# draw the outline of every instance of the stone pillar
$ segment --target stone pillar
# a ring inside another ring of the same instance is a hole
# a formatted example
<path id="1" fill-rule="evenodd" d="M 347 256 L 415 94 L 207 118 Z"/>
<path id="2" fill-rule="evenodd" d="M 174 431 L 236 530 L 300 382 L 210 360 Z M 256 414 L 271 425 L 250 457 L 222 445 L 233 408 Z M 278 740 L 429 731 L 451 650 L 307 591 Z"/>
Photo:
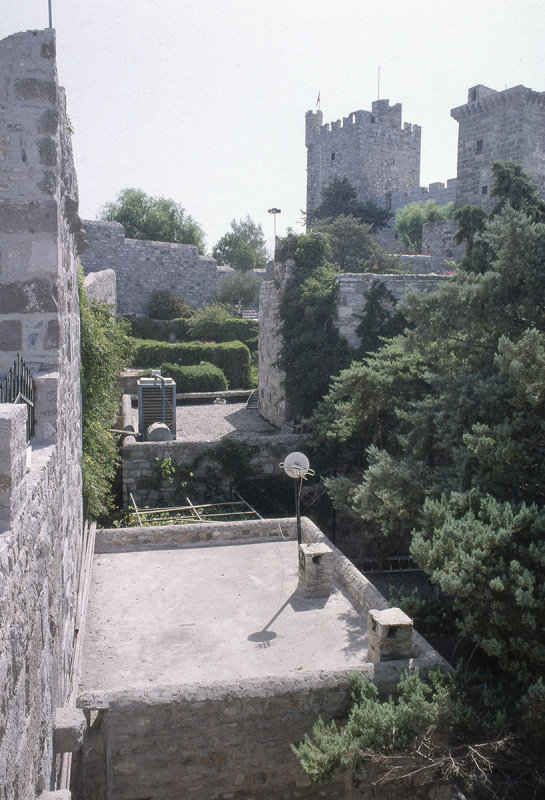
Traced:
<path id="1" fill-rule="evenodd" d="M 410 658 L 411 654 L 413 631 L 413 622 L 400 608 L 391 608 L 380 611 L 374 609 L 368 611 L 368 661 L 375 663 L 386 661 L 406 659 Z"/>
<path id="2" fill-rule="evenodd" d="M 306 597 L 327 597 L 331 593 L 333 578 L 333 551 L 324 543 L 299 544 L 299 587 Z"/>

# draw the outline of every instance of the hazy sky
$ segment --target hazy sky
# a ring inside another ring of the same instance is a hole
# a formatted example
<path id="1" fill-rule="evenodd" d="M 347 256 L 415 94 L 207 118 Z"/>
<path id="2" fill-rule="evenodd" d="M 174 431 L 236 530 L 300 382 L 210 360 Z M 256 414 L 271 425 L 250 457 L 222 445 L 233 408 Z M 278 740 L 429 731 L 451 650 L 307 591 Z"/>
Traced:
<path id="1" fill-rule="evenodd" d="M 380 64 L 380 96 L 403 104 L 403 121 L 422 125 L 421 184 L 445 180 L 456 175 L 457 123 L 450 118 L 450 109 L 466 102 L 468 87 L 480 83 L 499 89 L 521 84 L 545 92 L 545 11 L 538 0 L 268 0 L 52 0 L 60 83 L 66 88 L 68 110 L 75 132 L 73 140 L 80 195 L 80 216 L 94 220 L 105 201 L 113 200 L 124 187 L 135 187 L 179 201 L 205 229 L 209 249 L 229 227 L 230 220 L 251 214 L 272 241 L 273 222 L 266 209 L 279 206 L 278 233 L 283 234 L 289 225 L 300 231 L 300 211 L 305 205 L 306 153 L 304 142 L 304 111 L 315 108 L 319 91 L 325 123 L 360 109 L 369 109 L 377 94 L 377 71 Z M 48 0 L 0 0 L 0 38 L 22 30 L 48 27 Z"/>

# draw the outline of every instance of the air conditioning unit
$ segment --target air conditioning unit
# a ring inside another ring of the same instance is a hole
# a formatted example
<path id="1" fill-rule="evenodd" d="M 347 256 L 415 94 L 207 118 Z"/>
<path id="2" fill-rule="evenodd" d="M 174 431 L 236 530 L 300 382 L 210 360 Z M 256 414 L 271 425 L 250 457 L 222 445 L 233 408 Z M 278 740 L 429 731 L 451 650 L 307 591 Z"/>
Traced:
<path id="1" fill-rule="evenodd" d="M 144 439 L 148 439 L 148 429 L 157 422 L 169 428 L 173 439 L 176 439 L 176 383 L 170 378 L 162 377 L 159 370 L 152 370 L 152 378 L 140 378 L 137 383 L 138 391 L 139 432 Z"/>

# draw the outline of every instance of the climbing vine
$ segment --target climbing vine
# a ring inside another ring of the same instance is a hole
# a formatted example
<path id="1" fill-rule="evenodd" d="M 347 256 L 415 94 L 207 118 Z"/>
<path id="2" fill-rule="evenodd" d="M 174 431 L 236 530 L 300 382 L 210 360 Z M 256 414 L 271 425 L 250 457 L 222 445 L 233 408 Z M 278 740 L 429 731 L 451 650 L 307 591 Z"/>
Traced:
<path id="1" fill-rule="evenodd" d="M 292 251 L 295 263 L 282 294 L 279 306 L 281 344 L 278 365 L 284 374 L 284 387 L 294 417 L 307 417 L 328 390 L 330 377 L 346 366 L 348 355 L 347 343 L 339 333 L 336 324 L 336 310 L 339 287 L 336 266 L 330 262 L 331 252 L 327 239 L 316 233 L 298 236 L 290 236 L 284 246 Z"/>

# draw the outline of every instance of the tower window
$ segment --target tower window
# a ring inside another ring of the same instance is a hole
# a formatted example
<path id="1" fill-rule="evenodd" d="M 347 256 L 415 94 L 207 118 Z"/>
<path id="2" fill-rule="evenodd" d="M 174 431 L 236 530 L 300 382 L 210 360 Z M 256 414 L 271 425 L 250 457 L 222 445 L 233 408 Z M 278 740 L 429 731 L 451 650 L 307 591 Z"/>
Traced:
<path id="1" fill-rule="evenodd" d="M 481 153 L 483 148 L 483 140 L 481 139 L 476 141 L 476 151 L 477 153 Z"/>
<path id="2" fill-rule="evenodd" d="M 488 187 L 487 185 L 483 185 L 481 189 L 481 194 L 484 196 L 488 194 Z"/>
<path id="3" fill-rule="evenodd" d="M 332 162 L 335 161 L 335 152 L 332 152 L 331 155 L 331 160 Z"/>

